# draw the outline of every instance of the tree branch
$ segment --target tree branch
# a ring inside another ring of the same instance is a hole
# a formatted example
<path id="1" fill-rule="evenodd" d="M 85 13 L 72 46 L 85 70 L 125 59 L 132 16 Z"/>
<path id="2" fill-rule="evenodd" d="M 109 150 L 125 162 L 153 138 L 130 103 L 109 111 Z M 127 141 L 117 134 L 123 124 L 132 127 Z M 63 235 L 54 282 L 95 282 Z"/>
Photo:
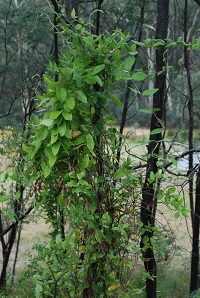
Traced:
<path id="1" fill-rule="evenodd" d="M 2 231 L 0 235 L 0 239 L 6 234 L 14 227 L 22 220 L 27 217 L 28 214 L 33 210 L 34 206 L 30 206 L 29 209 L 14 222 L 8 227 L 3 231 Z"/>

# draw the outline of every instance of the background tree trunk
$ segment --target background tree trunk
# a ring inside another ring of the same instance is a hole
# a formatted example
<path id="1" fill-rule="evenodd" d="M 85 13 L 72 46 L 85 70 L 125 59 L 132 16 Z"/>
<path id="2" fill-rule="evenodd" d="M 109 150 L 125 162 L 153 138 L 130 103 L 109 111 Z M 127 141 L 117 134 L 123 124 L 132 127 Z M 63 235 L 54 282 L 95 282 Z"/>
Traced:
<path id="1" fill-rule="evenodd" d="M 194 214 L 193 231 L 192 248 L 191 267 L 191 273 L 190 288 L 190 292 L 191 292 L 198 289 L 198 284 L 199 264 L 199 235 L 200 215 L 200 165 L 197 172 L 196 185 L 196 193 L 195 210 Z"/>
<path id="2" fill-rule="evenodd" d="M 156 297 L 156 275 L 157 273 L 156 262 L 154 254 L 153 247 L 150 240 L 153 236 L 153 229 L 155 221 L 154 217 L 156 205 L 156 190 L 154 186 L 155 181 L 149 182 L 150 175 L 152 172 L 156 174 L 158 169 L 157 164 L 159 152 L 160 143 L 158 142 L 162 139 L 162 135 L 160 131 L 160 133 L 151 135 L 148 146 L 148 157 L 145 182 L 142 191 L 141 216 L 141 219 L 143 226 L 146 230 L 143 234 L 141 240 L 141 247 L 143 250 L 144 264 L 146 271 L 151 277 L 153 279 L 147 278 L 146 281 L 146 298 L 152 298 Z M 166 71 L 163 71 L 161 74 L 156 76 L 155 83 L 155 88 L 160 89 L 153 95 L 153 107 L 158 110 L 152 114 L 150 132 L 158 128 L 162 128 L 162 124 L 164 105 L 166 93 Z M 168 23 L 169 1 L 163 0 L 157 0 L 157 18 L 156 39 L 167 39 Z M 164 46 L 156 51 L 156 73 L 161 72 L 166 65 L 166 63 L 164 60 L 165 50 Z M 149 247 L 146 249 L 144 242 L 146 243 L 145 238 L 148 239 L 148 243 Z"/>

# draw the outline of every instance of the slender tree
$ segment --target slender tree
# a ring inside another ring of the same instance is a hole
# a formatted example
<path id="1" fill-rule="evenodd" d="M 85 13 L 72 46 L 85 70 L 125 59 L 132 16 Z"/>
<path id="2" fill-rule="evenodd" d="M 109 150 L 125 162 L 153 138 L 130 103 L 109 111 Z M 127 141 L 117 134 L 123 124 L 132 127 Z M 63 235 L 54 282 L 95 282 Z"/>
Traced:
<path id="1" fill-rule="evenodd" d="M 150 277 L 146 279 L 146 294 L 147 298 L 156 298 L 156 277 L 157 273 L 156 262 L 153 249 L 151 242 L 151 238 L 153 237 L 153 229 L 155 221 L 154 215 L 155 213 L 154 209 L 156 197 L 156 191 L 154 188 L 154 181 L 150 182 L 149 181 L 151 173 L 156 174 L 158 170 L 157 164 L 159 152 L 160 142 L 158 141 L 162 140 L 162 134 L 160 132 L 156 134 L 150 134 L 150 138 L 148 146 L 148 156 L 145 182 L 142 191 L 141 218 L 144 228 L 146 229 L 142 236 L 141 243 L 141 247 L 143 251 L 144 263 L 145 268 Z M 152 114 L 150 132 L 151 132 L 158 128 L 162 128 L 162 124 L 164 104 L 166 89 L 166 71 L 162 71 L 166 64 L 164 60 L 165 56 L 165 47 L 163 46 L 156 51 L 156 72 L 162 74 L 156 75 L 155 84 L 155 88 L 158 88 L 158 92 L 154 94 L 153 101 L 153 108 L 157 111 Z M 169 5 L 169 0 L 157 0 L 157 17 L 156 38 L 165 40 L 167 38 Z M 148 239 L 148 248 L 145 244 Z"/>
<path id="2" fill-rule="evenodd" d="M 198 289 L 198 284 L 199 264 L 199 237 L 200 217 L 200 164 L 198 167 L 196 181 L 196 194 L 195 203 L 194 216 L 193 229 L 192 248 L 191 267 L 191 271 L 190 288 L 190 292 L 192 292 Z"/>

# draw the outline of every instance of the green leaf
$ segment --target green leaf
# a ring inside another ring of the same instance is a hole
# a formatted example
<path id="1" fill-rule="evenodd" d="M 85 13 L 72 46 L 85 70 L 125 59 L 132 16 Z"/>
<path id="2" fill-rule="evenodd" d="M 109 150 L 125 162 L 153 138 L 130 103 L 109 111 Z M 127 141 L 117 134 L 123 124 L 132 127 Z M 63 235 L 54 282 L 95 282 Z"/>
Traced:
<path id="1" fill-rule="evenodd" d="M 71 139 L 72 135 L 72 134 L 69 128 L 67 126 L 66 128 L 65 137 L 69 139 Z"/>
<path id="2" fill-rule="evenodd" d="M 137 90 L 130 87 L 129 87 L 132 92 L 139 94 L 141 94 L 141 92 Z"/>
<path id="3" fill-rule="evenodd" d="M 118 69 L 115 73 L 115 79 L 119 81 L 124 81 L 132 79 L 131 78 L 128 73 L 119 69 L 119 71 Z"/>
<path id="4" fill-rule="evenodd" d="M 116 49 L 112 54 L 114 59 L 117 60 L 119 60 L 121 57 L 121 53 L 119 49 Z"/>
<path id="5" fill-rule="evenodd" d="M 51 142 L 50 143 L 51 145 L 56 142 L 58 138 L 58 134 L 54 135 L 55 134 L 51 133 Z"/>
<path id="6" fill-rule="evenodd" d="M 49 156 L 49 166 L 52 168 L 55 163 L 57 159 L 57 157 L 52 154 L 52 155 Z"/>
<path id="7" fill-rule="evenodd" d="M 134 40 L 134 42 L 133 40 L 134 44 L 139 45 L 137 46 L 144 47 L 145 46 L 144 43 L 140 42 Z"/>
<path id="8" fill-rule="evenodd" d="M 141 71 L 137 71 L 139 72 L 133 74 L 132 77 L 133 80 L 136 81 L 144 81 L 145 80 L 147 76 L 144 72 Z"/>
<path id="9" fill-rule="evenodd" d="M 84 164 L 85 168 L 87 168 L 89 164 L 89 156 L 88 155 L 84 155 Z"/>
<path id="10" fill-rule="evenodd" d="M 76 16 L 76 13 L 74 7 L 71 12 L 71 17 L 73 20 Z"/>
<path id="11" fill-rule="evenodd" d="M 180 213 L 178 212 L 177 211 L 174 215 L 174 217 L 176 220 L 179 216 L 180 218 Z"/>
<path id="12" fill-rule="evenodd" d="M 157 134 L 162 133 L 164 129 L 162 128 L 157 128 L 153 130 L 150 132 L 150 135 L 153 135 Z"/>
<path id="13" fill-rule="evenodd" d="M 49 127 L 53 124 L 53 120 L 51 119 L 46 119 L 42 121 L 41 124 L 45 125 L 45 126 Z"/>
<path id="14" fill-rule="evenodd" d="M 44 177 L 45 178 L 47 178 L 51 172 L 51 168 L 47 165 L 44 169 L 43 171 Z"/>
<path id="15" fill-rule="evenodd" d="M 178 164 L 178 163 L 176 159 L 172 159 L 171 161 L 176 168 Z"/>
<path id="16" fill-rule="evenodd" d="M 174 193 L 176 190 L 176 188 L 174 187 L 170 187 L 169 189 L 168 187 L 167 193 L 170 194 Z"/>
<path id="17" fill-rule="evenodd" d="M 66 100 L 66 104 L 69 109 L 74 109 L 75 105 L 75 101 L 74 97 L 71 97 Z"/>
<path id="18" fill-rule="evenodd" d="M 122 178 L 125 174 L 125 168 L 124 167 L 120 167 L 120 169 L 119 167 L 115 173 L 114 172 L 113 178 L 114 180 L 118 180 Z"/>
<path id="19" fill-rule="evenodd" d="M 52 144 L 56 142 L 58 138 L 58 134 L 54 135 L 55 134 L 51 133 L 51 140 L 50 144 Z"/>
<path id="20" fill-rule="evenodd" d="M 98 75 L 96 75 L 92 77 L 90 76 L 89 78 L 88 75 L 85 79 L 86 83 L 91 84 L 96 84 L 97 83 L 101 86 L 103 86 L 103 82 L 102 81 Z"/>
<path id="21" fill-rule="evenodd" d="M 150 180 L 153 181 L 155 180 L 155 176 L 154 172 L 151 172 L 150 175 Z"/>
<path id="22" fill-rule="evenodd" d="M 79 100 L 83 103 L 87 103 L 87 98 L 85 94 L 81 91 L 76 91 L 76 93 L 78 100 Z"/>
<path id="23" fill-rule="evenodd" d="M 59 133 L 60 133 L 61 136 L 64 136 L 66 132 L 66 122 L 64 121 L 62 121 L 58 126 L 57 128 Z"/>
<path id="24" fill-rule="evenodd" d="M 159 89 L 157 88 L 153 89 L 143 91 L 142 95 L 145 96 L 150 96 L 156 93 Z"/>
<path id="25" fill-rule="evenodd" d="M 48 83 L 54 83 L 55 82 L 53 78 L 52 78 L 46 74 L 44 74 L 43 77 L 45 82 Z"/>
<path id="26" fill-rule="evenodd" d="M 93 156 L 94 154 L 94 150 L 93 152 L 94 148 L 94 142 L 93 137 L 89 134 L 87 135 L 86 136 L 86 143 L 89 150 L 92 154 Z"/>
<path id="27" fill-rule="evenodd" d="M 130 56 L 124 60 L 122 64 L 123 68 L 126 70 L 131 70 L 131 69 L 135 62 L 135 57 L 134 56 Z"/>
<path id="28" fill-rule="evenodd" d="M 113 94 L 109 94 L 109 95 L 112 100 L 117 106 L 121 106 L 122 104 L 120 100 L 119 101 L 118 97 Z"/>
<path id="29" fill-rule="evenodd" d="M 61 111 L 57 110 L 52 110 L 54 111 L 51 111 L 49 118 L 53 120 L 57 119 L 58 117 L 62 112 L 62 109 Z"/>
<path id="30" fill-rule="evenodd" d="M 70 121 L 72 120 L 72 114 L 71 113 L 67 113 L 65 110 L 63 113 L 62 111 L 62 114 L 65 120 Z"/>
<path id="31" fill-rule="evenodd" d="M 129 242 L 126 246 L 125 248 L 128 250 L 134 247 L 135 247 L 135 242 Z"/>
<path id="32" fill-rule="evenodd" d="M 146 244 L 149 242 L 149 237 L 145 235 L 142 240 L 143 243 Z"/>
<path id="33" fill-rule="evenodd" d="M 65 89 L 60 87 L 61 86 L 57 86 L 56 91 L 56 95 L 59 100 L 63 102 L 64 100 L 65 102 L 67 92 L 66 91 Z"/>
<path id="34" fill-rule="evenodd" d="M 56 156 L 58 154 L 60 147 L 61 144 L 60 140 L 57 140 L 51 147 L 53 155 Z"/>
<path id="35" fill-rule="evenodd" d="M 81 144 L 85 143 L 85 136 L 83 135 L 81 135 L 76 138 L 75 139 L 72 144 L 73 144 L 73 146 L 83 145 Z"/>
<path id="36" fill-rule="evenodd" d="M 94 78 L 96 80 L 96 84 L 97 83 L 102 87 L 103 86 L 103 82 L 102 81 L 98 75 L 95 75 Z"/>
<path id="37" fill-rule="evenodd" d="M 49 133 L 49 131 L 47 127 L 42 127 L 40 131 L 40 135 L 39 133 L 40 138 L 42 141 L 45 140 Z"/>
<path id="38" fill-rule="evenodd" d="M 101 243 L 104 236 L 102 231 L 100 229 L 96 229 L 95 232 L 95 237 L 99 244 L 100 243 Z"/>
<path id="39" fill-rule="evenodd" d="M 144 113 L 148 114 L 152 114 L 152 111 L 147 109 L 141 109 L 138 111 Z"/>
<path id="40" fill-rule="evenodd" d="M 104 69 L 105 69 L 105 64 L 101 64 L 101 65 L 96 66 L 92 68 L 91 73 L 92 77 L 93 76 L 100 72 Z"/>
<path id="41" fill-rule="evenodd" d="M 160 200 L 164 197 L 164 193 L 160 190 L 157 195 L 157 199 Z"/>
<path id="42" fill-rule="evenodd" d="M 0 199 L 0 203 L 1 203 L 5 202 L 11 199 L 12 197 L 9 195 L 3 195 L 5 196 L 1 196 Z"/>
<path id="43" fill-rule="evenodd" d="M 53 155 L 51 148 L 47 147 L 44 149 L 44 153 L 45 155 L 48 159 L 48 163 L 50 167 L 54 167 L 53 166 L 55 163 L 57 159 L 57 157 Z"/>

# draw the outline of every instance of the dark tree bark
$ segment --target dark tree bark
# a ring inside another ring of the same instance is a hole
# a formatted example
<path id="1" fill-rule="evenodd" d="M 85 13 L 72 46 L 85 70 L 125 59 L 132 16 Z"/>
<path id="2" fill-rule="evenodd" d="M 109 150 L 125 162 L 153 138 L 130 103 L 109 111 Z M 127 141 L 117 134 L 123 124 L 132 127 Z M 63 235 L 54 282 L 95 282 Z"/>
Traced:
<path id="1" fill-rule="evenodd" d="M 154 182 L 149 183 L 150 173 L 152 172 L 155 174 L 158 170 L 157 164 L 159 152 L 160 142 L 158 141 L 162 140 L 162 133 L 155 134 L 151 135 L 148 146 L 148 156 L 145 182 L 142 191 L 141 216 L 141 220 L 144 228 L 147 228 L 143 234 L 141 240 L 141 247 L 143 250 L 144 264 L 146 271 L 153 278 L 151 279 L 147 278 L 146 283 L 146 298 L 156 298 L 156 277 L 157 271 L 156 262 L 152 245 L 151 246 L 150 240 L 153 236 L 153 229 L 155 221 L 154 215 L 155 213 L 154 206 L 156 206 L 155 202 L 156 198 L 156 191 L 154 188 Z M 157 128 L 161 128 L 162 126 L 161 122 L 163 118 L 164 103 L 165 99 L 166 85 L 166 73 L 164 70 L 161 74 L 156 76 L 155 83 L 155 88 L 159 89 L 157 93 L 154 94 L 153 99 L 153 108 L 156 108 L 156 112 L 152 114 L 150 130 L 151 132 Z M 157 18 L 156 39 L 167 39 L 169 4 L 169 0 L 157 0 Z M 161 72 L 166 65 L 166 63 L 164 60 L 165 50 L 164 46 L 156 51 L 156 73 Z M 146 249 L 144 242 L 144 238 L 149 239 L 148 241 L 149 247 Z"/>
<path id="2" fill-rule="evenodd" d="M 189 146 L 189 150 L 193 150 L 193 132 L 194 128 L 193 111 L 193 91 L 191 79 L 189 64 L 189 50 L 187 46 L 185 46 L 184 49 L 184 65 L 186 73 L 187 82 L 188 88 L 188 103 L 189 123 L 189 133 L 188 138 Z M 193 178 L 192 176 L 189 180 L 189 192 L 190 204 L 191 214 L 192 224 L 193 226 L 194 218 L 194 207 L 193 188 L 194 190 L 193 183 Z M 189 1 L 185 0 L 184 15 L 184 40 L 186 43 L 188 42 L 187 37 L 187 29 L 188 9 L 188 2 Z M 193 153 L 192 151 L 189 155 L 189 170 L 193 170 Z"/>
<path id="3" fill-rule="evenodd" d="M 97 8 L 98 10 L 97 9 L 96 24 L 96 35 L 99 35 L 100 29 L 100 17 L 101 11 L 100 13 L 102 2 L 103 4 L 103 0 L 98 0 L 98 4 Z"/>
<path id="4" fill-rule="evenodd" d="M 58 39 L 58 28 L 57 30 L 58 22 L 58 16 L 60 12 L 57 0 L 51 0 L 52 3 L 54 7 L 54 59 L 57 66 L 58 66 L 59 60 L 59 56 Z M 57 83 L 58 79 L 58 75 L 55 71 L 55 80 Z"/>
<path id="5" fill-rule="evenodd" d="M 199 236 L 200 218 L 200 164 L 197 172 L 196 185 L 196 191 L 195 210 L 194 214 L 193 231 L 192 248 L 191 267 L 191 273 L 190 288 L 190 292 L 194 292 L 193 291 L 198 289 L 198 284 L 199 264 Z"/>

